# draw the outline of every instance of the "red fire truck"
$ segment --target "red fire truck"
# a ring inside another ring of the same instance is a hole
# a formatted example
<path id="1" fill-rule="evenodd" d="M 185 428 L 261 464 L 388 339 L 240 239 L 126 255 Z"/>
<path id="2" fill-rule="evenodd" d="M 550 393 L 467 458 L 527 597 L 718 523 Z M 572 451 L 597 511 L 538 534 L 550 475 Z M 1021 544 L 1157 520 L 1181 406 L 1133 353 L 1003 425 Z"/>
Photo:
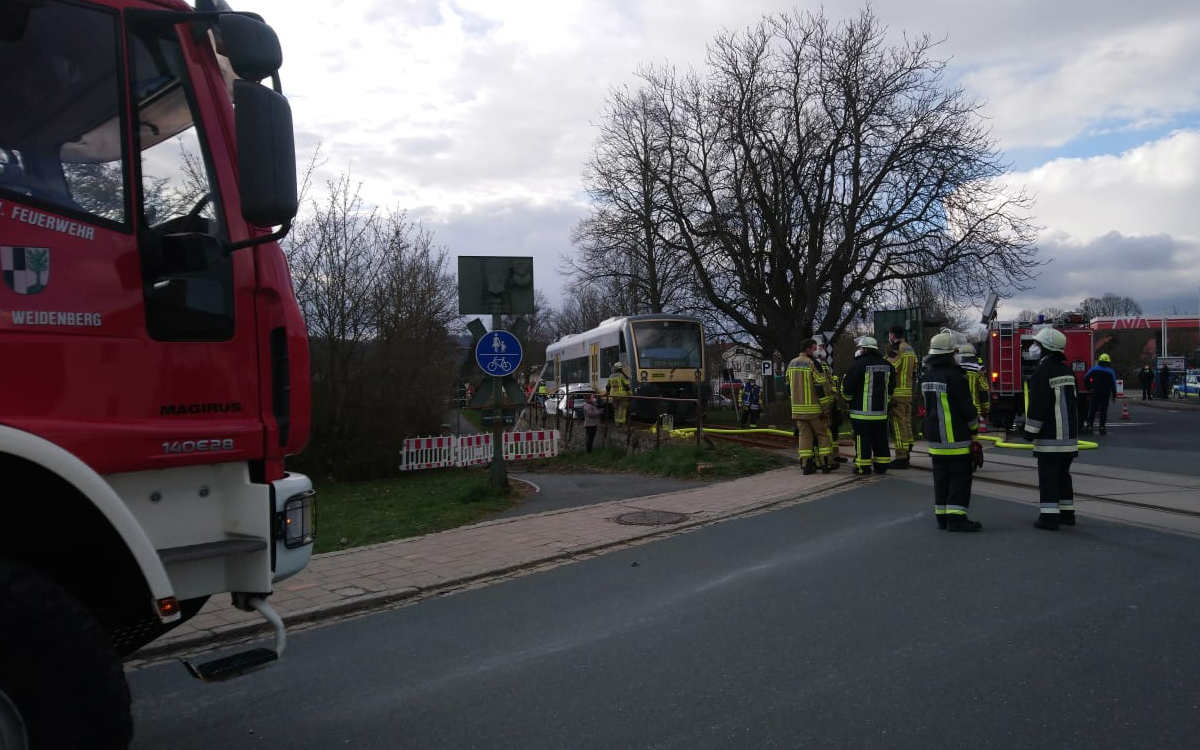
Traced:
<path id="1" fill-rule="evenodd" d="M 131 736 L 129 697 L 120 660 L 196 613 L 211 595 L 230 593 L 234 606 L 259 613 L 275 628 L 275 649 L 256 649 L 190 669 L 204 680 L 235 676 L 276 659 L 285 642 L 282 622 L 267 603 L 273 584 L 305 567 L 312 550 L 313 489 L 308 477 L 285 471 L 284 458 L 302 449 L 310 430 L 307 334 L 279 245 L 298 206 L 291 113 L 277 75 L 282 58 L 277 35 L 255 15 L 232 13 L 222 0 L 200 0 L 194 10 L 178 0 L 3 0 L 0 11 L 0 487 L 0 743 L 4 747 L 124 747 Z"/>
<path id="2" fill-rule="evenodd" d="M 1009 430 L 1025 414 L 1024 385 L 1039 363 L 1028 354 L 1034 335 L 1041 327 L 1052 326 L 1063 333 L 1067 340 L 1065 357 L 1075 374 L 1081 399 L 1080 408 L 1084 407 L 1088 393 L 1084 383 L 1084 375 L 1093 364 L 1094 353 L 1092 331 L 1086 318 L 1078 314 L 1068 314 L 1055 321 L 990 321 L 987 360 L 986 366 L 989 376 L 991 413 L 990 424 Z"/>

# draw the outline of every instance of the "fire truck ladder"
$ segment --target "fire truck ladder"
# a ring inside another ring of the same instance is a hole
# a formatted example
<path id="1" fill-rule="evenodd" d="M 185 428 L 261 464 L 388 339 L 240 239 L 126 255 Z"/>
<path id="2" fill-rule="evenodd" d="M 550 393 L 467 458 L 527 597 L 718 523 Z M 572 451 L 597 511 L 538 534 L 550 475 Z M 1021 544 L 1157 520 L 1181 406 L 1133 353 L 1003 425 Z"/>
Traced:
<path id="1" fill-rule="evenodd" d="M 997 369 L 1000 374 L 997 390 L 1007 393 L 1012 393 L 1020 390 L 1019 379 L 1019 372 L 1016 368 L 1017 350 L 1016 330 L 1013 322 L 997 322 L 999 337 L 999 360 Z M 1012 380 L 1014 371 L 1018 373 L 1016 384 Z"/>

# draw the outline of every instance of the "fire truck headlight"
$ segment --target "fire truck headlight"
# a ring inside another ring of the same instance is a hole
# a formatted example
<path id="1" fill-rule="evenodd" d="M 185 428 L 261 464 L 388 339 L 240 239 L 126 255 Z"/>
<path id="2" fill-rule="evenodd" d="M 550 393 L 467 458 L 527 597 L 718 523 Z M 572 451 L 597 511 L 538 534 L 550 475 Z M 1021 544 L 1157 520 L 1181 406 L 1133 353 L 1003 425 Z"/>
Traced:
<path id="1" fill-rule="evenodd" d="M 285 505 L 281 517 L 281 524 L 280 535 L 283 539 L 286 547 L 292 549 L 313 543 L 315 536 L 315 493 L 311 490 L 290 498 Z"/>

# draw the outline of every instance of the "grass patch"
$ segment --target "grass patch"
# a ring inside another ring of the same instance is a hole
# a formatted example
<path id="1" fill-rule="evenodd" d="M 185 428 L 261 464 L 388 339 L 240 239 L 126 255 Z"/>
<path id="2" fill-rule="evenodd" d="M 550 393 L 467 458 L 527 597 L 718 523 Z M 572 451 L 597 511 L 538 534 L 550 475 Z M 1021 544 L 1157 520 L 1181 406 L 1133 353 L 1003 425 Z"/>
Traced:
<path id="1" fill-rule="evenodd" d="M 488 484 L 487 469 L 441 469 L 422 472 L 413 472 L 397 478 L 364 482 L 329 483 L 318 486 L 317 531 L 314 552 L 321 553 L 436 532 L 474 522 L 492 513 L 507 509 L 515 503 L 515 496 L 509 492 L 493 490 Z"/>
<path id="2" fill-rule="evenodd" d="M 737 445 L 718 444 L 714 447 L 697 447 L 693 445 L 672 444 L 663 446 L 657 450 L 627 455 L 623 449 L 610 447 L 598 449 L 589 454 L 582 452 L 561 455 L 542 464 L 546 471 L 584 469 L 631 472 L 680 478 L 733 477 L 752 474 L 788 465 L 789 461 L 782 456 Z"/>

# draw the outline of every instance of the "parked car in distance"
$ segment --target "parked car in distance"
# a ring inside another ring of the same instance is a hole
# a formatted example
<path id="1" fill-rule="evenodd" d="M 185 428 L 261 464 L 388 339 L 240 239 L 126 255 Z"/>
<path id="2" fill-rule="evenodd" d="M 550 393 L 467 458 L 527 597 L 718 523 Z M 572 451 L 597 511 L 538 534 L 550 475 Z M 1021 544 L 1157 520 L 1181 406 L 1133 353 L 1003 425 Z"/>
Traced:
<path id="1" fill-rule="evenodd" d="M 545 401 L 544 407 L 547 415 L 561 414 L 569 419 L 576 415 L 576 401 L 581 406 L 583 402 L 588 396 L 595 395 L 596 391 L 592 387 L 590 383 L 574 383 L 561 386 Z"/>
<path id="2" fill-rule="evenodd" d="M 1200 398 L 1200 373 L 1192 372 L 1187 374 L 1183 382 L 1176 382 L 1172 388 L 1172 398 Z"/>

